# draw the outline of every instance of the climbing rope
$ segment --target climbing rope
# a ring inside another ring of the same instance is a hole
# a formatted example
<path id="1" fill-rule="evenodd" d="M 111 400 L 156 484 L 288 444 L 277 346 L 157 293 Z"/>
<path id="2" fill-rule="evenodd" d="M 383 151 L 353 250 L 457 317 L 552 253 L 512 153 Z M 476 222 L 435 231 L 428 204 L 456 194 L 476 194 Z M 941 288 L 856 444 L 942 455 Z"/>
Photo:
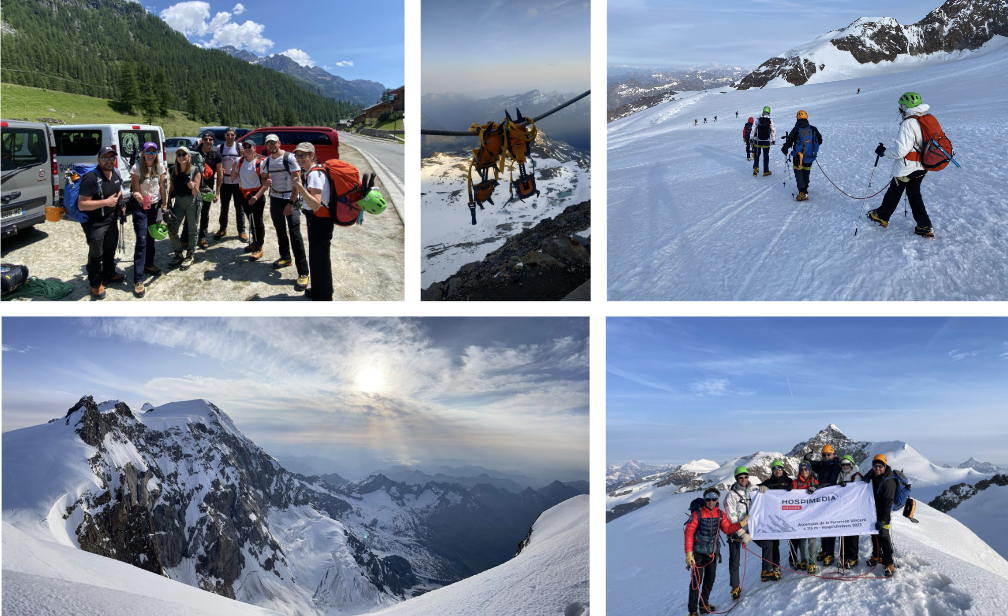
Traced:
<path id="1" fill-rule="evenodd" d="M 846 196 L 858 200 L 862 200 L 876 196 L 888 188 L 888 183 L 879 191 L 867 197 L 857 197 L 849 194 L 842 190 L 837 184 L 832 181 L 822 168 L 817 159 L 816 163 L 828 181 L 840 192 Z"/>
<path id="2" fill-rule="evenodd" d="M 456 131 L 429 129 L 421 128 L 421 135 L 442 136 L 478 136 L 479 131 L 473 132 L 472 129 L 465 131 Z M 538 122 L 544 118 L 549 116 L 582 99 L 590 94 L 590 90 L 585 92 L 556 107 L 538 116 L 531 119 L 532 123 Z M 517 125 L 523 126 L 527 123 L 522 122 Z"/>
<path id="3" fill-rule="evenodd" d="M 696 590 L 699 598 L 699 603 L 709 610 L 709 605 L 703 598 L 701 586 L 701 574 L 698 567 L 695 564 L 691 569 L 691 590 Z M 747 560 L 748 554 L 744 554 L 743 573 L 739 588 L 740 590 L 740 596 L 728 610 L 721 612 L 708 611 L 707 613 L 714 614 L 727 614 L 740 604 L 742 598 L 741 589 L 744 588 L 744 582 L 747 566 Z M 713 560 L 714 556 L 712 553 L 711 557 Z"/>
<path id="4" fill-rule="evenodd" d="M 857 576 L 850 577 L 839 571 L 841 577 L 829 573 L 822 575 L 800 571 L 774 563 L 751 551 L 745 544 L 743 547 L 747 552 L 752 553 L 757 557 L 766 562 L 778 567 L 809 577 L 816 577 L 822 579 L 840 581 L 853 581 L 861 579 L 893 579 L 891 578 L 880 578 L 876 576 L 869 577 L 876 565 L 874 565 L 866 572 Z"/>

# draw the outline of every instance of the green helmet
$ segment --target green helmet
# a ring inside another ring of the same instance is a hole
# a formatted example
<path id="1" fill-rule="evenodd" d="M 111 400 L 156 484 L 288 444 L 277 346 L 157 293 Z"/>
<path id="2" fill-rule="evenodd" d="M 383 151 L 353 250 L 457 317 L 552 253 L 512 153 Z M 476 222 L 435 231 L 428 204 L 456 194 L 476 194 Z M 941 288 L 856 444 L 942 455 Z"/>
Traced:
<path id="1" fill-rule="evenodd" d="M 161 223 L 155 223 L 148 226 L 149 235 L 156 240 L 162 240 L 168 237 L 168 224 L 163 222 Z"/>
<path id="2" fill-rule="evenodd" d="M 386 209 L 387 205 L 385 198 L 376 190 L 370 190 L 365 197 L 357 202 L 359 207 L 370 214 L 376 215 L 381 213 Z"/>
<path id="3" fill-rule="evenodd" d="M 771 465 L 771 470 L 775 467 L 779 467 L 783 468 L 784 466 L 783 462 L 782 461 L 778 459 L 779 460 L 774 460 Z"/>
<path id="4" fill-rule="evenodd" d="M 763 113 L 766 114 L 770 114 L 771 112 L 771 110 L 769 106 L 765 106 L 763 109 Z"/>
<path id="5" fill-rule="evenodd" d="M 214 192 L 212 191 L 210 192 L 202 192 L 201 195 L 202 199 L 205 203 L 209 203 L 213 201 L 214 199 Z"/>
<path id="6" fill-rule="evenodd" d="M 845 460 L 850 462 L 853 467 L 855 464 L 854 460 L 851 455 L 844 455 L 841 459 L 841 465 Z"/>
<path id="7" fill-rule="evenodd" d="M 744 466 L 739 466 L 735 468 L 734 476 L 736 477 L 739 475 L 743 474 L 747 475 L 749 474 L 747 468 Z"/>
<path id="8" fill-rule="evenodd" d="M 903 108 L 913 108 L 923 103 L 919 94 L 915 92 L 906 92 L 899 98 L 899 105 Z"/>

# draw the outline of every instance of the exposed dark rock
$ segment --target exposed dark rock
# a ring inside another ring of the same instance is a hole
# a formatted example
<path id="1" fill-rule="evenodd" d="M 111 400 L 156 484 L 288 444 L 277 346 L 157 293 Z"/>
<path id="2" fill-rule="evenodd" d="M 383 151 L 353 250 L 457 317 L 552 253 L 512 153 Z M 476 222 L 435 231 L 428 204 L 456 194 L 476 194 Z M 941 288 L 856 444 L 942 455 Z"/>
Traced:
<path id="1" fill-rule="evenodd" d="M 941 494 L 927 504 L 932 507 L 947 514 L 965 501 L 991 486 L 1008 486 L 1008 474 L 997 474 L 989 479 L 984 479 L 971 486 L 966 483 L 960 483 L 949 487 Z"/>
<path id="2" fill-rule="evenodd" d="M 649 504 L 650 500 L 649 497 L 641 497 L 629 503 L 620 504 L 615 506 L 606 512 L 606 523 L 616 519 L 643 507 Z"/>

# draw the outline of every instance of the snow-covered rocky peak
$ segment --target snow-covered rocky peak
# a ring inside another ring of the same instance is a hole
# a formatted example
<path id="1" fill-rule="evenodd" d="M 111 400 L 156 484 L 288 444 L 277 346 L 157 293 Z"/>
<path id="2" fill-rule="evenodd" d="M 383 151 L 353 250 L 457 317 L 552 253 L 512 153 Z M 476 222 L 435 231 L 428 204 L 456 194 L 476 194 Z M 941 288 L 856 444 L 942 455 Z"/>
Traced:
<path id="1" fill-rule="evenodd" d="M 156 407 L 149 402 L 145 402 L 141 407 L 140 411 L 142 412 L 146 412 L 154 409 Z"/>
<path id="2" fill-rule="evenodd" d="M 808 440 L 799 443 L 786 455 L 796 458 L 801 458 L 810 451 L 816 460 L 823 447 L 828 444 L 833 446 L 837 456 L 850 455 L 859 466 L 865 459 L 871 443 L 855 441 L 849 438 L 834 424 L 830 423 L 827 427 Z"/>
<path id="3" fill-rule="evenodd" d="M 909 70 L 916 61 L 944 61 L 955 58 L 949 55 L 977 49 L 997 35 L 1008 36 L 1008 0 L 948 0 L 915 24 L 904 26 L 891 17 L 860 18 L 843 28 L 828 32 L 809 43 L 795 47 L 765 62 L 739 82 L 738 89 L 760 88 L 770 85 L 802 85 L 807 82 L 820 82 L 851 78 L 868 73 L 859 67 L 902 62 L 907 66 L 885 70 Z M 879 72 L 872 67 L 868 72 Z"/>
<path id="4" fill-rule="evenodd" d="M 979 472 L 992 474 L 1000 472 L 1002 470 L 999 466 L 986 462 L 980 462 L 971 456 L 967 461 L 957 466 L 957 468 L 962 469 L 970 468 Z"/>

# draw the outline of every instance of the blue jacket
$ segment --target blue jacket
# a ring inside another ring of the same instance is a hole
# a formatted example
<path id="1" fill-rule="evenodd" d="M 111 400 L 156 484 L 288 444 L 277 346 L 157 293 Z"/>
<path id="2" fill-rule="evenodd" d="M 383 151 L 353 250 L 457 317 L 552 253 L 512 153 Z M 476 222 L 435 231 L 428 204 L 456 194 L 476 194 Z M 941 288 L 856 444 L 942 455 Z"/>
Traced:
<path id="1" fill-rule="evenodd" d="M 811 469 L 818 477 L 819 482 L 821 486 L 829 486 L 837 484 L 841 471 L 838 458 L 835 455 L 832 460 L 828 461 L 823 460 L 815 461 L 810 460 L 806 457 L 810 465 Z"/>

